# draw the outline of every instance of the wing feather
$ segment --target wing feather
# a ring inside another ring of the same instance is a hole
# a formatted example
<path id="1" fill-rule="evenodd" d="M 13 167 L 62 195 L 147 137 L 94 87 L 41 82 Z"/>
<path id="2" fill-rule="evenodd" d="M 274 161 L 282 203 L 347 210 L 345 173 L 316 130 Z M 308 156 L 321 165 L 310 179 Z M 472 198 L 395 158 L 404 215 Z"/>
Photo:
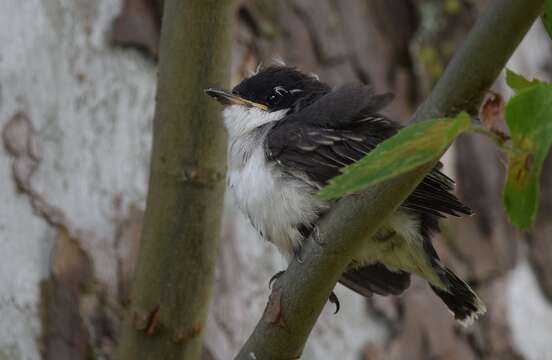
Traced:
<path id="1" fill-rule="evenodd" d="M 390 95 L 374 95 L 370 88 L 363 86 L 350 86 L 335 90 L 327 94 L 317 101 L 300 111 L 289 115 L 277 123 L 268 133 L 265 144 L 267 158 L 276 162 L 291 172 L 301 172 L 320 187 L 326 185 L 330 179 L 340 174 L 340 169 L 359 160 L 379 143 L 393 135 L 399 130 L 400 126 L 378 113 L 390 100 Z M 438 165 L 427 176 L 401 206 L 423 213 L 440 217 L 447 215 L 457 216 L 472 213 L 470 209 L 461 203 L 451 191 L 455 183 L 438 169 L 442 166 Z"/>

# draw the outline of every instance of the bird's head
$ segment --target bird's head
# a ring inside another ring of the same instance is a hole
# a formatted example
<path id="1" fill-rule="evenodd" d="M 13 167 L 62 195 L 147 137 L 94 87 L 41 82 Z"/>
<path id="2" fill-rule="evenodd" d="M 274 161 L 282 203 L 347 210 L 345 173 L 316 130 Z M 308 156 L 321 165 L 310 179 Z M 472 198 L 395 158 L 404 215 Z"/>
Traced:
<path id="1" fill-rule="evenodd" d="M 242 81 L 230 91 L 212 88 L 206 89 L 205 92 L 220 102 L 225 108 L 224 112 L 225 124 L 231 135 L 240 135 L 265 124 L 280 120 L 287 114 L 301 109 L 329 91 L 328 85 L 320 82 L 316 76 L 303 73 L 291 67 L 281 66 L 271 66 L 258 72 L 252 76 Z"/>

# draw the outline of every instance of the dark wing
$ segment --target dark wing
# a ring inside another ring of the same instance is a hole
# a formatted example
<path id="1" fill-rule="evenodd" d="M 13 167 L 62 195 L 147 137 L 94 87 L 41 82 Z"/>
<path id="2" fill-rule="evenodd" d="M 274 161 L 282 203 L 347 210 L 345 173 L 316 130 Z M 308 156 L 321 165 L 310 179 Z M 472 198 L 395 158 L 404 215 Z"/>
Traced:
<path id="1" fill-rule="evenodd" d="M 402 271 L 395 272 L 388 270 L 382 263 L 378 263 L 347 271 L 343 274 L 339 282 L 345 286 L 361 295 L 368 297 L 375 293 L 381 295 L 399 295 L 409 287 L 410 283 L 410 274 Z"/>
<path id="2" fill-rule="evenodd" d="M 379 143 L 393 135 L 400 129 L 399 125 L 378 113 L 391 99 L 391 95 L 374 95 L 368 86 L 348 86 L 330 92 L 314 103 L 297 113 L 293 113 L 280 121 L 269 131 L 265 144 L 268 159 L 275 161 L 287 171 L 305 174 L 309 181 L 321 187 L 327 184 L 329 180 L 340 174 L 340 168 L 357 161 L 374 148 Z M 451 192 L 455 183 L 440 171 L 439 166 L 426 176 L 402 206 L 424 214 L 442 217 L 447 215 L 472 214 L 471 210 L 460 202 Z"/>
<path id="3" fill-rule="evenodd" d="M 400 126 L 380 114 L 380 110 L 388 104 L 393 96 L 387 95 L 374 95 L 370 88 L 363 86 L 347 86 L 331 92 L 299 111 L 291 114 L 277 123 L 269 132 L 265 143 L 266 157 L 276 162 L 291 174 L 300 174 L 319 187 L 326 185 L 330 179 L 340 174 L 341 168 L 359 160 L 379 143 L 392 136 L 399 130 Z M 424 179 L 401 206 L 418 212 L 421 217 L 421 230 L 430 250 L 437 256 L 431 245 L 429 233 L 437 228 L 437 218 L 447 215 L 471 214 L 471 210 L 460 202 L 451 192 L 454 185 L 452 180 L 439 171 L 440 163 Z M 379 263 L 346 271 L 340 280 L 342 284 L 362 295 L 367 296 L 376 293 L 381 295 L 402 293 L 410 284 L 409 273 L 391 271 Z"/>

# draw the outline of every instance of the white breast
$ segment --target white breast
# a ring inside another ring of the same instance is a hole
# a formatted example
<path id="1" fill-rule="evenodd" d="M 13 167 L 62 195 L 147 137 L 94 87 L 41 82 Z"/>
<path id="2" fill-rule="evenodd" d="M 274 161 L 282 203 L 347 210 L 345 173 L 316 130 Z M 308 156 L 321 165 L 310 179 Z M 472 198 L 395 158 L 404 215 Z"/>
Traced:
<path id="1" fill-rule="evenodd" d="M 245 163 L 243 167 L 229 169 L 228 184 L 231 192 L 240 208 L 248 217 L 261 236 L 275 244 L 285 257 L 291 257 L 294 248 L 300 245 L 302 237 L 297 228 L 300 224 L 308 224 L 314 222 L 322 205 L 313 194 L 313 189 L 304 183 L 285 175 L 276 165 L 267 163 L 262 146 L 258 146 Z"/>
<path id="2" fill-rule="evenodd" d="M 259 126 L 280 119 L 284 114 L 268 113 L 258 113 L 258 110 L 234 106 L 225 109 L 225 124 L 229 131 L 228 168 L 228 185 L 230 192 L 235 198 L 236 202 L 263 238 L 275 244 L 282 254 L 289 259 L 292 255 L 294 247 L 300 246 L 302 237 L 297 228 L 302 224 L 308 224 L 313 222 L 317 219 L 319 212 L 325 205 L 314 196 L 315 188 L 302 181 L 285 173 L 277 164 L 265 160 L 264 142 L 266 134 Z"/>

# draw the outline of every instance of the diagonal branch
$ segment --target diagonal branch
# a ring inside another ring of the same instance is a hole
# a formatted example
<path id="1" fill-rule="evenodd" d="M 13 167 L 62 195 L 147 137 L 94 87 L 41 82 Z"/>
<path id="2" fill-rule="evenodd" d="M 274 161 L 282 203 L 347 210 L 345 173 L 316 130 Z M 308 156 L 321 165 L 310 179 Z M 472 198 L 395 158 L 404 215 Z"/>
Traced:
<path id="1" fill-rule="evenodd" d="M 306 341 L 333 288 L 354 254 L 362 248 L 362 239 L 376 232 L 386 219 L 407 197 L 434 165 L 429 164 L 412 172 L 368 189 L 360 195 L 341 199 L 328 215 L 319 222 L 319 238 L 316 242 L 311 238 L 305 244 L 303 262 L 293 261 L 276 283 L 277 293 L 273 292 L 265 313 L 237 356 L 238 360 L 265 359 L 299 359 Z M 419 108 L 411 121 L 416 121 L 446 115 L 452 115 L 462 110 L 475 114 L 486 91 L 492 84 L 534 21 L 542 12 L 545 0 L 493 0 L 468 36 L 463 45 L 451 61 L 444 74 L 428 98 Z M 275 317 L 274 311 L 280 312 Z"/>

